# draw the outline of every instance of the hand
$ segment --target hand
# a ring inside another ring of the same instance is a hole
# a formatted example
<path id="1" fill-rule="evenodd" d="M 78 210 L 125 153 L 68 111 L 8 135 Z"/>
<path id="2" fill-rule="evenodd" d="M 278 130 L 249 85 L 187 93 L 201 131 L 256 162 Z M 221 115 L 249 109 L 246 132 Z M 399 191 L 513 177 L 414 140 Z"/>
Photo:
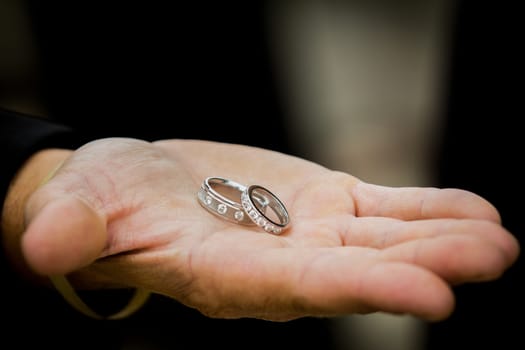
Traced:
<path id="1" fill-rule="evenodd" d="M 171 297 L 212 317 L 230 318 L 249 317 L 282 321 L 307 316 L 331 316 L 380 311 L 411 314 L 424 319 L 437 320 L 448 317 L 454 308 L 453 284 L 495 280 L 514 262 L 519 253 L 518 242 L 501 226 L 498 211 L 489 203 L 475 194 L 460 189 L 392 188 L 368 184 L 348 174 L 330 170 L 312 162 L 272 151 L 238 145 L 192 140 L 171 140 L 149 143 L 132 139 L 111 138 L 92 142 L 75 151 L 48 182 L 31 195 L 26 207 L 27 228 L 22 238 L 23 255 L 34 271 L 45 275 L 70 273 L 77 286 L 87 288 L 115 286 L 141 287 Z M 247 185 L 258 184 L 271 190 L 285 203 L 291 218 L 291 227 L 279 236 L 258 229 L 231 223 L 209 213 L 198 204 L 196 194 L 203 180 L 210 176 L 221 176 Z"/>

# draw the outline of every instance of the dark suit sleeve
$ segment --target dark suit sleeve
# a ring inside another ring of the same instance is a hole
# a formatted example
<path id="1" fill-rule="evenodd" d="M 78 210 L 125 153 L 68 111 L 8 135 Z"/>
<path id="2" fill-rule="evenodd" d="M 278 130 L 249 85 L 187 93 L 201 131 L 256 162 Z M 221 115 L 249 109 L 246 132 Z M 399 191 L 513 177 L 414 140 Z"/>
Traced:
<path id="1" fill-rule="evenodd" d="M 67 126 L 55 123 L 41 117 L 27 115 L 7 110 L 0 109 L 0 150 L 2 158 L 2 166 L 0 170 L 0 199 L 2 204 L 10 183 L 17 171 L 28 158 L 34 153 L 39 150 L 52 147 L 57 148 L 74 148 L 78 146 L 81 139 Z"/>

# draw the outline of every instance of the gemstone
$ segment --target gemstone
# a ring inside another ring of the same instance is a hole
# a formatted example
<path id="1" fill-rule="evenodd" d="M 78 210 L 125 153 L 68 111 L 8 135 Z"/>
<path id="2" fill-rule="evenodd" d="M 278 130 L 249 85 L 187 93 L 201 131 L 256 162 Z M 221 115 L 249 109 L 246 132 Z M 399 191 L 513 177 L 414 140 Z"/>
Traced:
<path id="1" fill-rule="evenodd" d="M 244 217 L 244 213 L 241 211 L 236 211 L 234 215 L 234 216 L 237 221 L 241 221 Z"/>
<path id="2" fill-rule="evenodd" d="M 222 214 L 226 213 L 227 209 L 227 208 L 225 204 L 219 204 L 217 208 L 217 211 L 221 214 Z"/>

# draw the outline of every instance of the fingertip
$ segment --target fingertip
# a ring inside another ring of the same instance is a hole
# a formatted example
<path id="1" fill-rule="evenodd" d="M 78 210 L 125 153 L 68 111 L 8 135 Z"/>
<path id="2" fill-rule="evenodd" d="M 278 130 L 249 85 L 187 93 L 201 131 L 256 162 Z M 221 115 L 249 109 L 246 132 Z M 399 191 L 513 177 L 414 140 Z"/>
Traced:
<path id="1" fill-rule="evenodd" d="M 455 297 L 452 291 L 449 287 L 446 287 L 447 291 L 442 293 L 440 297 L 436 301 L 433 308 L 432 312 L 423 313 L 419 316 L 427 321 L 432 322 L 438 322 L 443 321 L 450 317 L 454 311 L 456 306 L 456 302 Z"/>
<path id="2" fill-rule="evenodd" d="M 455 309 L 456 303 L 455 296 L 449 284 L 442 280 L 436 276 L 433 276 L 434 282 L 430 283 L 428 288 L 423 287 L 420 294 L 422 302 L 426 303 L 426 306 L 416 307 L 413 312 L 414 315 L 429 322 L 435 322 L 442 321 L 450 317 Z M 426 294 L 428 299 L 425 300 L 424 295 Z"/>
<path id="3" fill-rule="evenodd" d="M 458 213 L 461 213 L 460 217 L 485 220 L 497 223 L 501 223 L 501 216 L 497 208 L 489 201 L 485 198 L 475 193 L 461 189 L 449 188 L 441 190 L 443 194 L 450 199 L 450 203 L 454 204 L 451 209 L 458 210 Z"/>
<path id="4" fill-rule="evenodd" d="M 368 283 L 372 283 L 368 287 L 374 287 L 375 293 L 370 293 L 371 299 L 377 303 L 375 306 L 379 309 L 394 313 L 407 313 L 431 322 L 443 320 L 449 317 L 455 308 L 455 297 L 451 288 L 446 282 L 428 270 L 402 263 L 396 264 L 388 263 L 390 264 L 379 264 L 371 269 L 367 277 Z"/>
<path id="5" fill-rule="evenodd" d="M 63 275 L 85 266 L 97 258 L 106 244 L 106 232 L 104 220 L 91 208 L 81 200 L 72 196 L 66 196 L 49 202 L 41 207 L 29 224 L 22 238 L 21 244 L 22 251 L 29 266 L 37 273 L 43 275 Z"/>

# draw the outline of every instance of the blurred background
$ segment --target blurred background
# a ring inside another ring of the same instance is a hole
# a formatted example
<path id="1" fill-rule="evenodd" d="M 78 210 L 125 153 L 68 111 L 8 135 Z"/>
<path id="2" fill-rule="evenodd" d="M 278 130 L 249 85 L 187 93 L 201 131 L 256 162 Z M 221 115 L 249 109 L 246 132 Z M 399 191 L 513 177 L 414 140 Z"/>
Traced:
<path id="1" fill-rule="evenodd" d="M 455 1 L 442 0 L 410 1 L 322 1 L 308 0 L 304 1 L 274 1 L 272 28 L 275 55 L 281 64 L 284 94 L 289 102 L 291 128 L 301 130 L 295 134 L 296 140 L 308 157 L 329 167 L 347 172 L 367 181 L 394 186 L 415 186 L 436 185 L 434 164 L 442 127 L 443 85 L 448 83 L 451 27 L 455 14 Z M 396 316 L 379 313 L 372 315 L 342 318 L 336 325 L 342 349 L 386 349 L 415 350 L 424 348 L 425 324 L 409 316 Z"/>
<path id="2" fill-rule="evenodd" d="M 276 54 L 282 65 L 282 76 L 291 111 L 293 127 L 302 129 L 296 134 L 297 140 L 310 156 L 319 160 L 331 167 L 339 168 L 370 181 L 389 185 L 428 184 L 435 181 L 431 167 L 438 137 L 442 127 L 443 85 L 448 83 L 449 48 L 455 1 L 439 0 L 415 1 L 310 1 L 274 1 L 273 36 Z"/>
<path id="3" fill-rule="evenodd" d="M 393 186 L 455 186 L 477 191 L 501 208 L 505 225 L 513 232 L 523 235 L 523 225 L 518 220 L 517 209 L 522 206 L 521 172 L 517 167 L 523 160 L 522 128 L 515 123 L 522 118 L 522 81 L 518 70 L 523 27 L 512 2 L 433 0 L 412 0 L 265 1 L 264 16 L 271 60 L 275 63 L 276 94 L 281 102 L 290 144 L 297 153 L 332 168 L 348 172 L 366 181 Z M 501 281 L 458 289 L 458 311 L 451 319 L 437 325 L 426 323 L 411 317 L 382 314 L 342 317 L 333 323 L 339 349 L 391 350 L 418 350 L 496 344 L 505 349 L 519 339 L 518 325 L 507 320 L 513 314 L 522 315 L 520 277 L 521 261 Z M 37 38 L 24 1 L 0 0 L 0 106 L 29 114 L 46 115 L 56 111 L 47 99 L 49 94 L 43 88 Z"/>

